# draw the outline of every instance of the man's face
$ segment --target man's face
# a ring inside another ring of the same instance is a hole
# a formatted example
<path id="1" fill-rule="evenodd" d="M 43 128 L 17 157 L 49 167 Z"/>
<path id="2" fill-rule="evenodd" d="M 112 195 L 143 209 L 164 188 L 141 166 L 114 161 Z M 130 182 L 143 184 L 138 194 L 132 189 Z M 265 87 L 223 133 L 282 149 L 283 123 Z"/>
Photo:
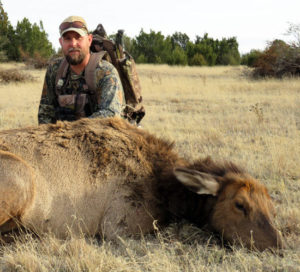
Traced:
<path id="1" fill-rule="evenodd" d="M 86 57 L 89 53 L 90 47 L 92 40 L 92 36 L 91 34 L 84 36 L 80 36 L 77 32 L 71 31 L 64 33 L 64 35 L 59 39 L 62 49 L 63 53 L 70 65 L 77 65 L 82 63 L 82 62 Z"/>

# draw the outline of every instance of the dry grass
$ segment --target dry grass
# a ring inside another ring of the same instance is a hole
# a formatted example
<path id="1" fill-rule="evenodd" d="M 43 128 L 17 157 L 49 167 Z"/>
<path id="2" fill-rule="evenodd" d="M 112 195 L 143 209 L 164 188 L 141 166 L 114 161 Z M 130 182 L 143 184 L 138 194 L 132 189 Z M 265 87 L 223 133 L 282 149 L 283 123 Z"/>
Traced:
<path id="1" fill-rule="evenodd" d="M 268 188 L 275 201 L 277 212 L 276 224 L 284 235 L 288 245 L 282 256 L 265 253 L 250 252 L 239 246 L 230 249 L 222 247 L 222 243 L 208 233 L 185 223 L 171 226 L 167 229 L 139 240 L 127 239 L 120 239 L 116 241 L 101 241 L 90 238 L 72 238 L 66 241 L 61 241 L 49 235 L 36 240 L 25 235 L 14 243 L 0 248 L 0 270 L 8 271 L 173 271 L 300 271 L 300 100 L 300 79 L 268 80 L 253 81 L 246 76 L 248 72 L 244 67 L 227 67 L 201 68 L 157 66 L 151 65 L 138 65 L 147 113 L 142 123 L 144 128 L 162 137 L 174 140 L 178 150 L 185 158 L 194 159 L 200 156 L 210 155 L 215 158 L 230 159 L 248 169 L 251 174 L 261 180 Z M 14 128 L 37 124 L 37 110 L 42 87 L 44 71 L 27 70 L 39 80 L 29 83 L 0 85 L 0 129 Z"/>
<path id="2" fill-rule="evenodd" d="M 24 83 L 16 82 L 12 82 L 8 84 L 0 81 L 0 129 L 5 129 L 21 127 L 37 124 L 37 120 L 38 104 L 40 99 L 44 75 L 45 71 L 31 70 L 27 69 L 25 65 L 21 64 L 11 63 L 0 64 L 0 70 L 17 70 L 21 73 L 29 76 L 35 79 L 34 81 L 28 81 Z"/>
<path id="3" fill-rule="evenodd" d="M 34 79 L 30 74 L 21 72 L 17 69 L 12 69 L 10 70 L 0 70 L 0 82 L 6 83 L 17 82 L 21 82 L 34 81 Z"/>

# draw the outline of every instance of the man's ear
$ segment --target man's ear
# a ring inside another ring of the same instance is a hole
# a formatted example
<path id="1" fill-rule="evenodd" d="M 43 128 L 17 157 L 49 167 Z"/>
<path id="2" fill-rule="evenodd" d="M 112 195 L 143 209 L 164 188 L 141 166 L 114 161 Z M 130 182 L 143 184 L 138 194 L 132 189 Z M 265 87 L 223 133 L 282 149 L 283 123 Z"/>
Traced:
<path id="1" fill-rule="evenodd" d="M 88 34 L 88 39 L 90 47 L 91 46 L 93 38 L 93 35 L 92 34 Z"/>
<path id="2" fill-rule="evenodd" d="M 60 45 L 62 46 L 62 37 L 60 37 L 59 40 Z"/>
<path id="3" fill-rule="evenodd" d="M 178 168 L 175 168 L 173 172 L 175 176 L 178 180 L 179 181 L 191 191 L 196 193 L 199 194 L 206 194 L 216 196 L 220 186 L 216 179 L 213 175 L 195 170 L 186 168 L 180 168 L 182 167 Z"/>

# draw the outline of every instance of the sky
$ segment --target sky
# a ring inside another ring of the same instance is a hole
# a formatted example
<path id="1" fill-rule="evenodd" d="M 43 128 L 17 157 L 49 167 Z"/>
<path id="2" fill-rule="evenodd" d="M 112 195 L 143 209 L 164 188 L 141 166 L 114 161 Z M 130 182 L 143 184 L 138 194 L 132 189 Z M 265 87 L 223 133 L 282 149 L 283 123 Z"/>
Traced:
<path id="1" fill-rule="evenodd" d="M 247 53 L 252 49 L 263 50 L 269 42 L 275 39 L 282 39 L 288 42 L 293 38 L 285 35 L 290 23 L 300 25 L 300 0 L 204 0 L 153 0 L 149 1 L 135 0 L 113 0 L 107 1 L 97 0 L 0 0 L 11 24 L 15 27 L 19 21 L 26 17 L 33 24 L 42 21 L 49 40 L 55 48 L 59 49 L 59 24 L 67 17 L 71 15 L 81 16 L 86 20 L 89 30 L 93 30 L 101 22 L 108 34 L 114 34 L 119 29 L 124 29 L 127 36 L 133 38 L 139 34 L 142 28 L 147 34 L 152 30 L 156 32 L 160 31 L 165 36 L 179 32 L 186 33 L 191 41 L 195 41 L 196 35 L 202 36 L 207 32 L 209 37 L 217 39 L 236 37 L 239 44 L 239 50 L 242 54 Z"/>

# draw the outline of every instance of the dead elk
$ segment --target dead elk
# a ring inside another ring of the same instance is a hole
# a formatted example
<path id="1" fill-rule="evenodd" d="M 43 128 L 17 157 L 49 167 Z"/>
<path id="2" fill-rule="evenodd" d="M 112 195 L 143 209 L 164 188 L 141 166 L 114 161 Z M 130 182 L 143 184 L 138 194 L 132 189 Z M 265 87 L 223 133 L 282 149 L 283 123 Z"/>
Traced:
<path id="1" fill-rule="evenodd" d="M 179 156 L 173 149 L 173 144 L 160 139 L 117 118 L 86 120 L 84 119 L 74 122 L 60 122 L 56 124 L 0 132 L 0 233 L 19 227 L 13 221 L 16 217 L 22 226 L 37 233 L 52 232 L 59 237 L 66 237 L 70 228 L 73 233 L 83 232 L 88 235 L 102 235 L 110 239 L 118 235 L 134 235 L 153 231 L 153 221 L 156 220 L 162 226 L 168 224 L 174 216 L 187 219 L 199 226 L 207 224 L 229 241 L 239 240 L 248 247 L 263 250 L 267 248 L 281 248 L 283 244 L 279 233 L 273 225 L 273 209 L 272 202 L 264 186 L 231 162 L 217 163 L 208 158 L 190 163 Z"/>

